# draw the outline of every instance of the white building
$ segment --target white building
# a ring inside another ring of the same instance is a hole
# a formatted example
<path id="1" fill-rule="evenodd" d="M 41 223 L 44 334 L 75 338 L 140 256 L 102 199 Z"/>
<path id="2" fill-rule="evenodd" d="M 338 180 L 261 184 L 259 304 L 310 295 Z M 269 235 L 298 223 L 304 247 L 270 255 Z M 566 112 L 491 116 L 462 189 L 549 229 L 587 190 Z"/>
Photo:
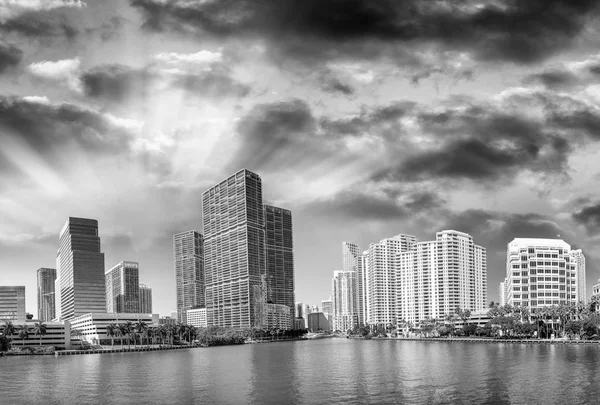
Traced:
<path id="1" fill-rule="evenodd" d="M 600 294 L 600 279 L 594 284 L 593 285 L 593 295 L 597 295 Z"/>
<path id="2" fill-rule="evenodd" d="M 416 237 L 409 235 L 400 234 L 390 238 L 381 240 L 379 243 L 373 243 L 369 246 L 368 255 L 367 273 L 368 285 L 368 309 L 367 322 L 371 324 L 380 324 L 387 325 L 396 322 L 397 316 L 396 306 L 397 302 L 397 283 L 396 278 L 397 254 L 411 250 L 417 241 Z"/>
<path id="3" fill-rule="evenodd" d="M 581 301 L 586 301 L 585 290 L 585 267 L 585 259 L 580 249 L 572 251 L 570 245 L 559 239 L 516 238 L 507 245 L 506 288 L 506 303 L 515 306 L 519 305 L 531 307 L 532 312 L 545 306 L 574 303 Z"/>
<path id="4" fill-rule="evenodd" d="M 358 312 L 358 323 L 364 325 L 369 323 L 369 312 L 370 304 L 369 306 L 368 273 L 368 251 L 363 251 L 359 259 L 359 268 L 357 276 Z"/>
<path id="5" fill-rule="evenodd" d="M 498 302 L 500 306 L 504 306 L 506 304 L 507 288 L 507 280 L 505 277 L 504 281 L 499 284 L 499 291 L 498 289 L 499 296 L 499 300 Z"/>
<path id="6" fill-rule="evenodd" d="M 354 327 L 358 322 L 358 315 L 356 312 L 356 273 L 355 271 L 334 271 L 334 276 L 332 282 L 333 319 L 332 330 L 339 330 L 345 332 Z"/>
<path id="7" fill-rule="evenodd" d="M 207 315 L 206 308 L 199 308 L 187 310 L 187 323 L 195 327 L 208 327 L 207 319 Z"/>
<path id="8" fill-rule="evenodd" d="M 40 337 L 39 335 L 34 335 L 33 331 L 36 321 L 29 321 L 25 323 L 21 322 L 12 323 L 16 328 L 15 334 L 11 336 L 12 340 L 12 347 L 40 347 L 40 341 L 42 346 L 53 346 L 57 349 L 63 349 L 67 350 L 71 349 L 71 327 L 69 322 L 44 322 L 46 329 L 46 333 Z M 24 323 L 29 330 L 29 335 L 27 339 L 20 339 L 17 334 Z"/>
<path id="9" fill-rule="evenodd" d="M 106 327 L 111 324 L 121 324 L 130 322 L 134 325 L 141 321 L 145 322 L 149 326 L 155 327 L 159 324 L 159 314 L 143 314 L 121 313 L 90 313 L 73 318 L 70 322 L 71 324 L 71 331 L 76 330 L 79 332 L 82 339 L 92 344 L 111 344 L 111 337 L 106 334 Z"/>
<path id="10" fill-rule="evenodd" d="M 452 312 L 458 307 L 472 311 L 481 311 L 486 308 L 487 292 L 487 269 L 485 248 L 475 245 L 471 236 L 462 232 L 451 230 L 436 232 L 436 240 L 414 243 L 410 249 L 398 252 L 395 266 L 396 270 L 396 308 L 398 324 L 409 322 L 415 324 L 419 321 L 429 318 L 440 318 Z"/>

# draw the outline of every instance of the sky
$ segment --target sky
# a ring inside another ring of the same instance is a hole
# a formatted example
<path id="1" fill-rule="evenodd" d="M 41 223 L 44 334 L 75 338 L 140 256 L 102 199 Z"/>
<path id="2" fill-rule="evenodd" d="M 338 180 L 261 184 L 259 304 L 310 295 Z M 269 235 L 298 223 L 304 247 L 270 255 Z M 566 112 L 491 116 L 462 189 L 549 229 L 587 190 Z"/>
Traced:
<path id="1" fill-rule="evenodd" d="M 107 269 L 124 259 L 140 262 L 140 281 L 153 289 L 154 312 L 167 315 L 176 308 L 172 245 L 172 234 L 192 229 L 202 231 L 201 192 L 244 167 L 262 176 L 264 202 L 289 209 L 293 212 L 296 300 L 316 306 L 330 295 L 332 272 L 341 268 L 342 241 L 352 241 L 366 250 L 369 244 L 402 233 L 433 241 L 436 231 L 451 229 L 467 232 L 488 251 L 488 300 L 498 300 L 498 285 L 505 275 L 506 244 L 516 237 L 561 238 L 586 255 L 588 296 L 599 275 L 600 207 L 600 69 L 599 0 L 533 0 L 404 0 L 199 0 L 0 0 L 0 285 L 26 285 L 28 312 L 36 314 L 36 269 L 55 266 L 59 230 L 69 216 L 97 218 Z"/>

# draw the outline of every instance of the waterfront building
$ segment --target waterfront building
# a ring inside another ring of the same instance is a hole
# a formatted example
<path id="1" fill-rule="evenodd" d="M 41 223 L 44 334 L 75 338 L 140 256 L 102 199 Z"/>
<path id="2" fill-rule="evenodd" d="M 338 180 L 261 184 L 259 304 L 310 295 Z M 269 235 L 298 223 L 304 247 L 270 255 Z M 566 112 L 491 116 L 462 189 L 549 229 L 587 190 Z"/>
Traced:
<path id="1" fill-rule="evenodd" d="M 500 306 L 504 306 L 506 303 L 506 296 L 507 290 L 506 292 L 507 279 L 505 278 L 503 282 L 500 283 L 499 288 L 499 292 L 498 290 L 499 296 L 499 300 L 498 302 Z"/>
<path id="2" fill-rule="evenodd" d="M 308 315 L 308 323 L 307 328 L 310 332 L 331 331 L 332 329 L 331 325 L 328 318 L 321 312 L 315 312 Z"/>
<path id="3" fill-rule="evenodd" d="M 585 259 L 581 250 L 571 250 L 571 246 L 563 240 L 554 239 L 517 238 L 508 243 L 506 269 L 507 291 L 506 296 L 507 304 L 514 306 L 529 306 L 532 314 L 546 306 L 565 304 L 575 304 L 579 301 L 586 301 L 585 290 L 580 287 L 580 280 L 585 277 Z"/>
<path id="4" fill-rule="evenodd" d="M 56 316 L 55 307 L 55 293 L 56 269 L 50 268 L 41 268 L 37 270 L 37 289 L 38 317 L 41 321 L 46 322 L 53 320 Z"/>
<path id="5" fill-rule="evenodd" d="M 122 261 L 106 272 L 105 276 L 106 288 L 106 312 L 111 313 L 137 313 L 141 312 L 139 294 L 140 290 L 139 283 L 139 266 L 138 262 Z"/>
<path id="6" fill-rule="evenodd" d="M 304 317 L 306 319 L 307 319 L 307 315 L 311 313 L 312 312 L 311 309 L 310 305 L 306 304 L 305 303 L 303 311 Z"/>
<path id="7" fill-rule="evenodd" d="M 143 321 L 150 327 L 156 327 L 159 323 L 159 314 L 111 313 L 89 313 L 70 319 L 71 331 L 77 331 L 77 335 L 83 340 L 91 344 L 111 345 L 111 337 L 106 334 L 106 327 L 111 324 L 117 325 L 130 322 L 135 326 L 138 322 Z"/>
<path id="8" fill-rule="evenodd" d="M 30 333 L 27 339 L 20 339 L 17 334 L 13 335 L 11 338 L 13 347 L 28 347 L 35 348 L 40 346 L 53 346 L 57 349 L 63 350 L 68 350 L 72 348 L 71 326 L 69 322 L 56 322 L 50 321 L 44 322 L 46 329 L 46 333 L 40 336 L 33 334 L 35 323 L 42 320 L 28 320 L 24 322 L 20 321 L 13 324 L 18 331 L 22 325 L 26 325 L 30 331 Z"/>
<path id="9" fill-rule="evenodd" d="M 370 308 L 369 299 L 369 287 L 368 270 L 369 266 L 368 255 L 368 249 L 367 251 L 363 251 L 360 257 L 357 285 L 359 299 L 358 302 L 359 324 L 364 325 L 369 324 L 370 320 L 369 319 Z"/>
<path id="10" fill-rule="evenodd" d="M 333 315 L 334 311 L 334 305 L 331 295 L 328 300 L 325 300 L 321 301 L 321 311 L 326 314 L 331 315 Z"/>
<path id="11" fill-rule="evenodd" d="M 149 314 L 153 312 L 152 309 L 152 289 L 144 284 L 140 284 L 139 289 L 139 299 L 140 305 L 139 313 L 145 313 Z"/>
<path id="12" fill-rule="evenodd" d="M 273 328 L 285 330 L 292 328 L 291 313 L 291 308 L 287 305 L 266 303 L 266 315 L 265 326 L 270 329 Z"/>
<path id="13" fill-rule="evenodd" d="M 106 312 L 105 270 L 104 255 L 101 251 L 101 243 L 98 234 L 98 220 L 90 219 L 69 217 L 61 230 L 59 238 L 59 249 L 57 255 L 57 288 L 55 292 L 57 298 L 57 316 L 62 320 L 68 320 L 87 313 L 101 313 Z"/>
<path id="14" fill-rule="evenodd" d="M 306 327 L 305 320 L 302 318 L 295 318 L 294 321 L 294 325 L 293 329 L 297 330 L 301 330 L 306 329 Z"/>
<path id="15" fill-rule="evenodd" d="M 267 302 L 275 304 L 280 304 L 288 306 L 290 311 L 290 324 L 286 329 L 292 328 L 291 320 L 295 318 L 294 273 L 293 236 L 291 211 L 284 209 L 264 204 L 265 236 L 266 270 L 267 294 Z"/>
<path id="16" fill-rule="evenodd" d="M 208 326 L 207 319 L 207 313 L 206 308 L 196 308 L 187 310 L 187 323 L 195 327 L 201 327 L 205 328 Z"/>
<path id="17" fill-rule="evenodd" d="M 295 310 L 295 314 L 297 318 L 303 318 L 304 316 L 304 307 L 302 302 L 296 302 L 295 306 L 296 306 Z"/>
<path id="18" fill-rule="evenodd" d="M 177 319 L 176 317 L 172 318 L 174 317 L 164 316 L 166 317 L 160 317 L 159 320 L 159 324 L 164 325 L 176 325 L 177 323 Z"/>
<path id="19" fill-rule="evenodd" d="M 487 310 L 472 311 L 469 318 L 467 318 L 465 322 L 461 319 L 456 319 L 454 322 L 455 327 L 460 328 L 464 327 L 465 324 L 468 325 L 474 324 L 475 325 L 482 328 L 486 326 L 491 319 L 488 314 L 489 309 L 485 309 Z"/>
<path id="20" fill-rule="evenodd" d="M 415 324 L 429 318 L 441 318 L 459 308 L 474 311 L 481 311 L 486 308 L 487 292 L 487 265 L 485 248 L 474 244 L 472 235 L 452 230 L 444 230 L 436 233 L 436 241 L 415 242 L 409 249 L 398 252 L 396 265 L 397 271 L 396 305 L 397 315 L 396 324 L 410 323 Z"/>
<path id="21" fill-rule="evenodd" d="M 369 303 L 368 322 L 371 324 L 386 326 L 396 322 L 397 285 L 396 278 L 397 255 L 402 252 L 410 251 L 417 240 L 415 236 L 400 234 L 390 238 L 384 239 L 377 243 L 370 244 L 368 252 L 368 264 L 367 268 L 368 276 L 368 299 Z"/>
<path id="22" fill-rule="evenodd" d="M 25 296 L 25 286 L 0 286 L 0 324 L 5 321 L 18 322 L 26 322 Z"/>
<path id="23" fill-rule="evenodd" d="M 356 298 L 356 271 L 334 271 L 334 276 L 332 282 L 333 319 L 332 330 L 339 330 L 345 332 L 353 328 L 358 322 L 358 316 L 356 312 L 356 306 L 355 302 Z"/>
<path id="24" fill-rule="evenodd" d="M 179 322 L 187 323 L 187 310 L 198 307 L 205 307 L 204 239 L 202 235 L 194 230 L 180 233 L 173 235 L 173 248 L 176 288 L 177 312 L 177 318 Z"/>
<path id="25" fill-rule="evenodd" d="M 593 295 L 599 295 L 600 293 L 600 279 L 595 283 L 593 285 Z"/>
<path id="26" fill-rule="evenodd" d="M 359 247 L 355 243 L 349 242 L 342 242 L 342 271 L 347 272 L 354 272 L 355 276 L 353 279 L 355 284 L 352 289 L 355 296 L 352 302 L 353 307 L 351 311 L 355 316 L 357 323 L 364 323 L 364 315 L 361 311 L 364 297 L 360 294 L 362 287 L 363 289 L 362 281 L 359 276 L 362 274 L 362 259 Z"/>

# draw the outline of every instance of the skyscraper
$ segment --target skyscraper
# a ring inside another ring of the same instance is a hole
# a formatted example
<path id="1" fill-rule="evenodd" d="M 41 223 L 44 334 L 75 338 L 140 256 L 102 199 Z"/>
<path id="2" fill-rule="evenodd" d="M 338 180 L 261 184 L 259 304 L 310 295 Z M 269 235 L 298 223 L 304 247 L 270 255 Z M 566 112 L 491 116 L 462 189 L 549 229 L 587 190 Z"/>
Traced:
<path id="1" fill-rule="evenodd" d="M 377 243 L 370 244 L 368 252 L 368 291 L 369 307 L 368 320 L 369 324 L 386 325 L 396 322 L 397 285 L 396 280 L 397 254 L 410 250 L 416 242 L 416 237 L 409 235 L 400 234 L 390 238 L 384 239 Z"/>
<path id="2" fill-rule="evenodd" d="M 42 321 L 47 322 L 52 320 L 56 317 L 55 306 L 55 291 L 56 269 L 48 268 L 41 268 L 37 270 L 37 284 L 38 292 L 37 296 L 38 302 L 38 318 Z"/>
<path id="3" fill-rule="evenodd" d="M 271 303 L 285 305 L 290 307 L 290 315 L 292 320 L 295 318 L 294 273 L 293 236 L 292 227 L 292 213 L 288 210 L 267 205 L 264 205 L 266 260 L 267 301 Z"/>
<path id="4" fill-rule="evenodd" d="M 354 327 L 358 322 L 358 316 L 356 312 L 356 305 L 355 301 L 357 295 L 355 290 L 357 285 L 356 280 L 356 271 L 334 271 L 334 276 L 332 282 L 333 319 L 333 330 L 338 330 L 345 332 Z"/>
<path id="5" fill-rule="evenodd" d="M 202 209 L 205 238 L 206 301 L 208 324 L 226 327 L 261 327 L 262 318 L 260 312 L 264 277 L 266 273 L 264 211 L 262 196 L 262 181 L 259 175 L 243 169 L 204 192 Z"/>
<path id="6" fill-rule="evenodd" d="M 362 277 L 364 272 L 363 267 L 363 259 L 358 246 L 351 242 L 342 242 L 342 271 L 348 272 L 351 271 L 356 273 L 354 279 L 356 285 L 352 287 L 355 294 L 353 302 L 354 307 L 352 311 L 356 316 L 356 322 L 360 324 L 365 324 L 364 303 L 364 278 Z"/>
<path id="7" fill-rule="evenodd" d="M 173 235 L 173 243 L 174 261 L 176 284 L 177 316 L 178 322 L 187 323 L 187 310 L 200 307 L 205 307 L 205 285 L 204 240 L 201 234 L 194 230 L 180 233 Z"/>
<path id="8" fill-rule="evenodd" d="M 585 259 L 581 250 L 571 250 L 571 246 L 561 239 L 516 238 L 507 245 L 506 280 L 506 303 L 515 306 L 528 306 L 533 314 L 546 306 L 565 304 L 574 304 L 585 299 L 585 289 L 580 287 L 580 280 L 585 278 Z"/>
<path id="9" fill-rule="evenodd" d="M 0 322 L 8 321 L 17 322 L 25 322 L 26 317 L 25 302 L 25 286 L 0 286 Z"/>
<path id="10" fill-rule="evenodd" d="M 109 313 L 140 313 L 139 284 L 139 264 L 136 262 L 122 261 L 106 272 L 105 276 L 106 288 L 106 311 Z"/>
<path id="11" fill-rule="evenodd" d="M 499 285 L 499 299 L 498 303 L 500 306 L 504 306 L 506 303 L 506 292 L 507 279 L 505 278 Z"/>
<path id="12" fill-rule="evenodd" d="M 61 305 L 57 311 L 62 320 L 68 320 L 80 315 L 91 313 L 106 313 L 105 279 L 104 274 L 105 269 L 104 258 L 104 253 L 101 253 L 101 245 L 98 233 L 98 220 L 90 219 L 69 217 L 60 233 L 59 242 L 59 249 L 57 255 L 57 284 L 60 288 L 55 293 L 60 296 L 56 301 Z"/>
<path id="13" fill-rule="evenodd" d="M 140 284 L 139 289 L 139 295 L 140 307 L 139 312 L 143 314 L 152 314 L 153 309 L 152 304 L 152 289 L 146 286 L 147 285 Z"/>

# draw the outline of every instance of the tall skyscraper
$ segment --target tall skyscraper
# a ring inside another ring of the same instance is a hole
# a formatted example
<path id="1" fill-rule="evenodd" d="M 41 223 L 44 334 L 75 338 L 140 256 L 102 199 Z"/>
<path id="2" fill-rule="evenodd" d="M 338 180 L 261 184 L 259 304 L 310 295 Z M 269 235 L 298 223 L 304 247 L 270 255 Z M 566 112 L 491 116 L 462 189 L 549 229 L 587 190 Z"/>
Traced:
<path id="1" fill-rule="evenodd" d="M 68 320 L 74 317 L 89 313 L 106 313 L 106 306 L 104 253 L 101 253 L 101 245 L 98 233 L 98 220 L 90 219 L 69 217 L 60 233 L 59 242 L 59 249 L 57 255 L 57 284 L 60 288 L 55 293 L 60 296 L 57 302 L 61 305 L 57 311 L 62 320 Z"/>
<path id="2" fill-rule="evenodd" d="M 139 284 L 139 264 L 136 262 L 122 261 L 106 272 L 105 276 L 106 288 L 106 311 L 109 313 L 140 313 Z"/>
<path id="3" fill-rule="evenodd" d="M 187 323 L 187 310 L 206 306 L 205 294 L 205 257 L 204 240 L 201 234 L 194 230 L 185 232 L 179 233 L 174 235 L 173 240 L 174 261 L 176 284 L 177 312 L 177 320 L 183 323 Z"/>
<path id="4" fill-rule="evenodd" d="M 507 279 L 505 278 L 499 285 L 499 292 L 498 290 L 499 295 L 499 299 L 498 303 L 500 306 L 504 306 L 506 303 L 506 292 Z"/>
<path id="5" fill-rule="evenodd" d="M 369 311 L 370 307 L 369 302 L 369 290 L 368 288 L 369 284 L 368 273 L 369 275 L 368 266 L 369 265 L 368 258 L 368 249 L 367 251 L 363 251 L 359 259 L 359 270 L 357 276 L 357 286 L 359 299 L 358 302 L 358 313 L 359 317 L 358 321 L 360 325 L 365 325 L 369 324 Z"/>
<path id="6" fill-rule="evenodd" d="M 396 278 L 397 254 L 410 250 L 416 242 L 416 237 L 409 235 L 400 234 L 390 238 L 384 239 L 377 243 L 370 244 L 368 252 L 368 291 L 369 307 L 368 320 L 369 324 L 384 325 L 393 324 L 396 320 L 397 285 Z"/>
<path id="7" fill-rule="evenodd" d="M 506 303 L 515 306 L 528 306 L 533 314 L 545 306 L 564 304 L 573 304 L 586 299 L 585 290 L 580 287 L 580 281 L 585 278 L 585 259 L 581 250 L 571 250 L 571 246 L 562 240 L 556 239 L 516 238 L 507 245 L 506 289 Z"/>
<path id="8" fill-rule="evenodd" d="M 342 242 L 342 271 L 349 272 L 347 271 L 352 271 L 356 273 L 354 279 L 356 284 L 353 288 L 355 295 L 353 302 L 354 307 L 352 311 L 356 316 L 356 322 L 364 324 L 365 320 L 365 315 L 362 311 L 364 303 L 364 295 L 362 293 L 364 288 L 363 283 L 363 279 L 361 278 L 363 271 L 363 263 L 359 247 L 355 244 L 351 242 Z"/>
<path id="9" fill-rule="evenodd" d="M 17 322 L 24 322 L 26 318 L 25 301 L 25 286 L 0 286 L 0 322 L 8 321 Z"/>
<path id="10" fill-rule="evenodd" d="M 292 321 L 295 317 L 294 272 L 293 238 L 292 225 L 292 213 L 288 210 L 267 205 L 264 205 L 266 260 L 267 301 L 272 303 L 285 305 L 290 307 L 290 313 Z"/>
<path id="11" fill-rule="evenodd" d="M 264 288 L 263 281 L 266 277 L 265 232 L 264 208 L 262 197 L 262 181 L 259 175 L 243 169 L 204 192 L 202 210 L 205 242 L 206 301 L 208 324 L 226 327 L 261 327 L 265 319 L 261 314 L 264 307 L 262 300 Z"/>
<path id="12" fill-rule="evenodd" d="M 330 299 L 321 301 L 321 308 L 323 313 L 327 315 L 333 315 L 334 311 L 334 305 L 332 297 L 328 297 Z"/>
<path id="13" fill-rule="evenodd" d="M 356 312 L 356 305 L 355 301 L 357 295 L 355 290 L 357 285 L 356 280 L 356 271 L 334 271 L 334 276 L 332 282 L 333 319 L 333 329 L 345 332 L 353 328 L 358 322 L 358 316 Z"/>
<path id="14" fill-rule="evenodd" d="M 46 322 L 51 321 L 55 318 L 56 314 L 55 307 L 55 291 L 56 269 L 48 268 L 41 268 L 37 270 L 37 284 L 38 292 L 37 296 L 38 304 L 38 318 L 42 321 Z"/>
<path id="15" fill-rule="evenodd" d="M 153 310 L 152 303 L 152 289 L 146 286 L 147 285 L 140 284 L 139 289 L 139 295 L 140 307 L 139 312 L 143 314 L 152 314 Z"/>
<path id="16" fill-rule="evenodd" d="M 398 324 L 409 322 L 414 324 L 428 318 L 439 318 L 453 312 L 457 307 L 474 311 L 481 311 L 486 308 L 487 292 L 487 269 L 485 248 L 475 245 L 471 236 L 465 233 L 452 230 L 445 230 L 436 233 L 436 240 L 414 243 L 410 249 L 397 253 L 397 303 L 396 307 Z"/>

